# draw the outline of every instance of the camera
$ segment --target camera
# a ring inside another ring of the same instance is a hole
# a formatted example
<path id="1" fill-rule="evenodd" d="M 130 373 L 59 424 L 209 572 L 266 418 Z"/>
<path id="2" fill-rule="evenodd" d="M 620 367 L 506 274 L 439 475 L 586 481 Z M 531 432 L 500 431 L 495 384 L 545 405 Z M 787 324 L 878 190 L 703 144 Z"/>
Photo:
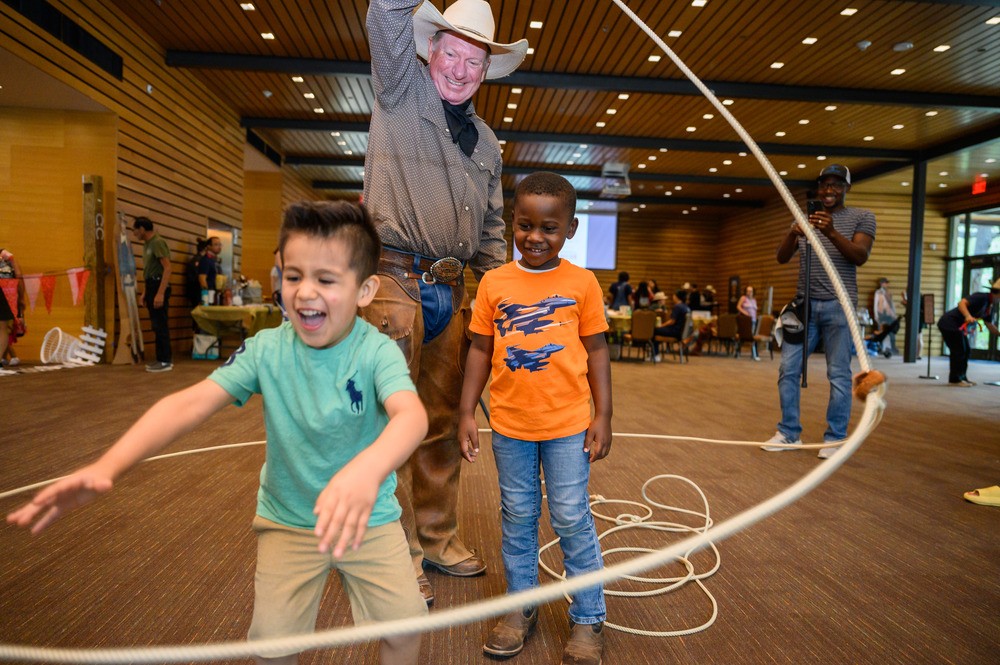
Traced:
<path id="1" fill-rule="evenodd" d="M 824 210 L 823 205 L 821 200 L 813 199 L 807 200 L 807 215 L 813 215 L 811 214 Z"/>

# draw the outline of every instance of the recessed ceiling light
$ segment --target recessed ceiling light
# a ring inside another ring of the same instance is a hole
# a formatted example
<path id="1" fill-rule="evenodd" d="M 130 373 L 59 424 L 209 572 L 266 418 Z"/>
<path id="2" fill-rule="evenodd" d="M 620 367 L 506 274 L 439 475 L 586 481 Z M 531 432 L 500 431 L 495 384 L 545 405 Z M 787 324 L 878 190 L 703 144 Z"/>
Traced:
<path id="1" fill-rule="evenodd" d="M 346 145 L 346 141 L 341 140 L 336 143 L 340 146 L 344 146 Z"/>
<path id="2" fill-rule="evenodd" d="M 336 137 L 340 136 L 340 132 L 338 131 L 332 131 L 330 135 Z"/>
<path id="3" fill-rule="evenodd" d="M 825 161 L 827 158 L 827 156 L 823 155 L 818 155 L 816 159 L 819 161 Z"/>
<path id="4" fill-rule="evenodd" d="M 892 126 L 892 129 L 897 130 L 903 129 L 905 125 L 901 124 L 896 124 Z"/>
<path id="5" fill-rule="evenodd" d="M 801 163 L 797 165 L 797 168 L 802 169 L 806 168 L 806 165 Z"/>
<path id="6" fill-rule="evenodd" d="M 723 161 L 723 164 L 728 166 L 729 164 L 730 166 L 733 162 L 731 161 L 733 160 L 727 159 Z"/>
<path id="7" fill-rule="evenodd" d="M 804 39 L 803 38 L 802 43 L 806 45 L 810 45 L 815 44 L 818 40 L 817 38 L 813 37 L 808 37 Z"/>
<path id="8" fill-rule="evenodd" d="M 272 40 L 276 39 L 274 34 L 269 32 L 264 32 L 266 33 L 260 33 L 262 38 L 266 40 Z"/>
<path id="9" fill-rule="evenodd" d="M 534 29 L 540 29 L 544 26 L 542 21 L 531 21 L 529 24 L 529 28 Z"/>
<path id="10" fill-rule="evenodd" d="M 581 154 L 582 153 L 576 152 L 572 154 L 573 159 L 574 158 L 579 158 L 583 155 Z"/>
<path id="11" fill-rule="evenodd" d="M 673 192 L 671 191 L 667 191 L 663 194 L 666 196 L 672 196 Z"/>
<path id="12" fill-rule="evenodd" d="M 722 102 L 724 106 L 730 106 L 734 104 L 734 100 L 730 99 L 726 99 Z"/>
<path id="13" fill-rule="evenodd" d="M 517 108 L 517 104 L 515 103 L 508 103 L 507 106 L 508 109 L 513 110 Z"/>
<path id="14" fill-rule="evenodd" d="M 588 147 L 588 145 L 586 144 L 580 144 L 579 147 L 581 149 L 587 149 Z"/>
<path id="15" fill-rule="evenodd" d="M 776 69 L 780 69 L 784 66 L 784 62 L 773 62 L 770 66 L 770 68 Z"/>
<path id="16" fill-rule="evenodd" d="M 693 0 L 691 4 L 691 6 L 696 7 L 703 7 L 707 4 L 707 0 Z"/>
<path id="17" fill-rule="evenodd" d="M 742 157 L 746 157 L 747 155 L 747 153 L 742 151 L 738 153 L 738 156 Z"/>
<path id="18" fill-rule="evenodd" d="M 682 214 L 686 215 L 689 214 L 689 210 L 685 209 L 686 210 L 682 210 Z"/>
<path id="19" fill-rule="evenodd" d="M 326 112 L 325 111 L 322 107 L 317 107 L 313 109 L 314 113 L 318 114 L 322 114 Z"/>
<path id="20" fill-rule="evenodd" d="M 595 123 L 596 127 L 601 128 L 605 127 L 606 125 L 606 123 L 602 121 L 599 121 Z"/>
<path id="21" fill-rule="evenodd" d="M 914 46 L 912 42 L 907 41 L 905 42 L 899 42 L 893 45 L 893 51 L 898 52 L 904 52 L 910 50 Z"/>
<path id="22" fill-rule="evenodd" d="M 1000 25 L 1000 16 L 996 16 L 998 17 L 993 17 L 987 20 L 986 23 L 988 25 Z"/>
<path id="23" fill-rule="evenodd" d="M 944 52 L 950 49 L 951 47 L 952 46 L 946 44 L 942 44 L 942 45 L 937 46 L 932 50 L 935 52 Z"/>
<path id="24" fill-rule="evenodd" d="M 245 3 L 240 3 L 240 6 L 242 10 L 247 11 L 253 11 L 256 9 L 253 3 L 247 2 L 243 2 Z"/>
<path id="25" fill-rule="evenodd" d="M 681 36 L 682 35 L 682 31 L 678 30 L 672 30 L 668 32 L 668 37 L 673 38 L 677 38 Z"/>
<path id="26" fill-rule="evenodd" d="M 296 83 L 300 83 L 304 82 L 304 78 L 301 76 L 292 76 L 292 81 Z"/>
<path id="27" fill-rule="evenodd" d="M 506 145 L 507 141 L 506 139 L 501 139 L 497 141 L 499 142 L 498 143 L 502 145 Z"/>
<path id="28" fill-rule="evenodd" d="M 564 163 L 567 165 L 574 165 L 575 162 L 571 160 L 568 160 Z"/>
<path id="29" fill-rule="evenodd" d="M 786 132 L 782 131 L 778 131 L 774 133 L 776 137 L 784 137 L 786 134 Z"/>
<path id="30" fill-rule="evenodd" d="M 610 108 L 606 110 L 606 114 L 610 115 L 614 115 L 617 113 L 617 109 L 611 108 Z"/>
<path id="31" fill-rule="evenodd" d="M 851 16 L 857 13 L 858 10 L 855 8 L 846 8 L 840 12 L 840 15 L 847 16 Z"/>
<path id="32" fill-rule="evenodd" d="M 950 172 L 946 171 L 941 171 L 940 173 L 939 171 L 939 176 L 948 176 Z"/>
<path id="33" fill-rule="evenodd" d="M 512 123 L 513 121 L 513 117 L 509 116 L 505 116 L 503 119 L 503 122 L 506 123 Z"/>
<path id="34" fill-rule="evenodd" d="M 521 94 L 522 92 L 522 88 L 512 88 L 511 91 L 512 94 Z"/>
<path id="35" fill-rule="evenodd" d="M 941 188 L 946 188 L 948 185 L 945 183 L 939 183 L 938 187 Z"/>
<path id="36" fill-rule="evenodd" d="M 661 60 L 661 56 L 657 54 L 653 54 L 648 57 L 648 61 L 651 62 L 658 62 Z"/>
<path id="37" fill-rule="evenodd" d="M 535 49 L 533 47 L 529 47 L 526 51 L 526 55 L 532 55 L 535 53 Z"/>
<path id="38" fill-rule="evenodd" d="M 313 99 L 315 98 L 315 94 L 311 92 L 307 92 L 302 96 L 307 99 Z"/>
<path id="39" fill-rule="evenodd" d="M 907 181 L 903 181 L 899 184 L 904 187 L 907 187 L 911 184 Z"/>
<path id="40" fill-rule="evenodd" d="M 737 188 L 733 191 L 735 191 L 735 193 L 742 193 L 743 191 L 743 189 L 741 188 Z"/>
<path id="41" fill-rule="evenodd" d="M 996 162 L 996 159 L 994 158 L 988 158 L 984 160 L 986 164 L 991 164 Z"/>
<path id="42" fill-rule="evenodd" d="M 632 208 L 632 212 L 635 213 L 637 213 L 639 211 L 638 208 Z"/>
<path id="43" fill-rule="evenodd" d="M 647 156 L 647 158 L 648 161 L 655 161 L 657 160 L 657 156 L 655 155 L 651 155 Z"/>
<path id="44" fill-rule="evenodd" d="M 930 110 L 924 114 L 928 117 L 932 117 L 938 115 L 938 111 L 934 110 Z"/>
<path id="45" fill-rule="evenodd" d="M 729 198 L 732 196 L 728 193 L 724 193 L 723 196 L 723 198 Z"/>
<path id="46" fill-rule="evenodd" d="M 682 189 L 682 186 L 680 185 L 675 185 L 674 190 L 679 191 L 683 190 Z"/>
<path id="47" fill-rule="evenodd" d="M 691 209 L 693 211 L 697 211 L 698 209 L 698 207 L 696 206 L 692 206 Z"/>
<path id="48" fill-rule="evenodd" d="M 710 120 L 714 118 L 714 114 L 708 113 L 707 113 L 702 116 L 704 120 Z"/>
<path id="49" fill-rule="evenodd" d="M 711 167 L 707 170 L 711 173 L 715 173 L 718 171 L 717 167 Z"/>
<path id="50" fill-rule="evenodd" d="M 629 99 L 629 94 L 627 93 L 621 93 L 617 96 L 619 100 L 625 100 Z"/>
<path id="51" fill-rule="evenodd" d="M 863 137 L 863 140 L 869 142 L 874 140 L 875 138 L 874 136 L 870 135 Z"/>
<path id="52" fill-rule="evenodd" d="M 824 107 L 824 110 L 829 111 L 833 111 L 837 109 L 837 106 L 835 105 L 826 105 L 828 106 Z"/>
<path id="53" fill-rule="evenodd" d="M 647 165 L 644 163 L 640 163 L 638 166 L 638 168 L 642 169 L 646 168 Z"/>
<path id="54" fill-rule="evenodd" d="M 798 122 L 798 124 L 803 125 L 808 125 L 810 122 L 810 120 L 806 119 L 800 119 Z"/>
<path id="55" fill-rule="evenodd" d="M 693 126 L 688 126 L 686 129 L 687 132 L 691 133 L 695 132 L 697 128 Z"/>
<path id="56" fill-rule="evenodd" d="M 898 68 L 893 70 L 889 73 L 892 75 L 898 75 L 896 76 L 903 74 L 906 70 L 902 68 Z"/>
<path id="57" fill-rule="evenodd" d="M 664 153 L 668 152 L 668 148 L 661 148 L 658 150 L 662 153 Z"/>
<path id="58" fill-rule="evenodd" d="M 788 171 L 784 170 L 780 171 L 779 170 L 779 175 L 783 176 L 783 177 L 788 175 Z"/>
<path id="59" fill-rule="evenodd" d="M 345 153 L 347 155 L 352 155 L 353 153 L 353 151 L 351 150 L 346 150 Z"/>
<path id="60" fill-rule="evenodd" d="M 644 209 L 646 208 L 646 204 L 640 204 L 639 207 L 640 209 Z"/>

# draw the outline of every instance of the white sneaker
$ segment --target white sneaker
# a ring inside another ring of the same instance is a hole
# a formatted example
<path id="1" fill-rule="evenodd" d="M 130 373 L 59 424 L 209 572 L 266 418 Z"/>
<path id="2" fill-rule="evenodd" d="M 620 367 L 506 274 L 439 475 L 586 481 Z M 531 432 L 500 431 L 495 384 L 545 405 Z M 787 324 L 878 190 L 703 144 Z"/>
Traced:
<path id="1" fill-rule="evenodd" d="M 774 436 L 765 443 L 774 444 L 788 444 L 801 445 L 802 443 L 801 439 L 794 441 L 788 440 L 784 435 L 777 431 Z M 759 447 L 766 452 L 784 452 L 797 450 L 798 449 L 784 446 L 775 446 L 763 445 Z"/>
<path id="2" fill-rule="evenodd" d="M 826 447 L 819 449 L 817 456 L 821 459 L 827 459 L 833 455 L 840 448 L 836 446 L 834 447 Z"/>
<path id="3" fill-rule="evenodd" d="M 14 366 L 18 366 L 20 363 L 20 359 L 16 357 L 14 357 L 6 364 L 12 367 Z"/>
<path id="4" fill-rule="evenodd" d="M 660 355 L 655 355 L 654 358 L 654 362 L 657 363 L 662 362 L 662 356 Z"/>

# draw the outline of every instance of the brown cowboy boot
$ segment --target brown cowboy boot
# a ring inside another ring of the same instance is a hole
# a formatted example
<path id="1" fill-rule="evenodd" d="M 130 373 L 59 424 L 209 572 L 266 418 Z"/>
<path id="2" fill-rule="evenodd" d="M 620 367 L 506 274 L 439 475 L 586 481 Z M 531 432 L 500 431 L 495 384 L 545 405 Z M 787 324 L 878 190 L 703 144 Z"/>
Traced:
<path id="1" fill-rule="evenodd" d="M 538 607 L 515 612 L 507 615 L 498 622 L 491 631 L 483 648 L 484 653 L 495 656 L 508 657 L 516 655 L 523 649 L 525 640 L 534 628 L 538 618 Z"/>
<path id="2" fill-rule="evenodd" d="M 562 665 L 600 665 L 604 648 L 603 622 L 592 624 L 576 624 L 570 621 L 571 632 L 563 652 Z"/>

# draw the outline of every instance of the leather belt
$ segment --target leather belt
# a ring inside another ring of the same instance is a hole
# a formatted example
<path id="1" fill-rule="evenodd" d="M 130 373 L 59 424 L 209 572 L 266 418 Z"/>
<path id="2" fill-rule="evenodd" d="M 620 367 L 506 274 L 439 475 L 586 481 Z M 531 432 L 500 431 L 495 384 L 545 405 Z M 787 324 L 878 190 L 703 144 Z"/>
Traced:
<path id="1" fill-rule="evenodd" d="M 442 284 L 454 287 L 463 283 L 464 263 L 457 258 L 449 257 L 433 259 L 384 247 L 379 260 L 379 271 L 406 279 L 419 279 L 428 284 Z M 415 268 L 419 272 L 412 272 Z"/>

